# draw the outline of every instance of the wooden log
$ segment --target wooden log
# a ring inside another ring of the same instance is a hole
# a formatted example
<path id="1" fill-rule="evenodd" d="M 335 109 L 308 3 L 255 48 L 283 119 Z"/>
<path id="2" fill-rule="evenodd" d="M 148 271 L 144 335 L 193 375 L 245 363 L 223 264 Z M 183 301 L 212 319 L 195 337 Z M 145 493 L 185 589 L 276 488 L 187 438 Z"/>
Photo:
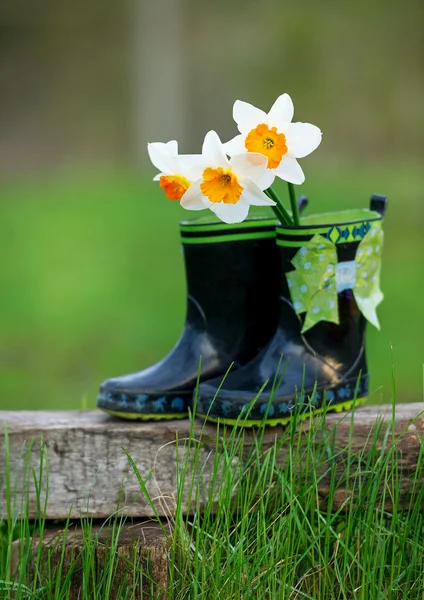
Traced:
<path id="1" fill-rule="evenodd" d="M 196 422 L 191 430 L 189 420 L 140 423 L 115 419 L 99 411 L 39 412 L 0 412 L 0 516 L 7 517 L 8 512 L 35 518 L 41 510 L 47 519 L 62 519 L 86 516 L 106 518 L 120 508 L 123 514 L 134 517 L 153 516 L 155 512 L 143 492 L 123 447 L 132 457 L 158 515 L 167 516 L 175 512 L 178 484 L 178 468 L 186 459 L 189 451 L 187 441 L 192 436 L 191 453 L 194 447 L 198 453 L 197 460 L 203 490 L 207 489 L 212 476 L 216 446 L 217 429 L 215 425 Z M 393 424 L 391 406 L 364 406 L 351 413 L 328 413 L 315 434 L 317 440 L 331 435 L 334 460 L 342 470 L 347 455 L 352 456 L 376 445 L 385 452 L 395 443 L 401 459 L 401 486 L 406 500 L 416 471 L 424 428 L 423 403 L 398 404 Z M 265 428 L 261 442 L 265 452 L 284 432 L 283 428 Z M 246 454 L 257 442 L 257 432 L 246 430 L 243 442 Z M 184 513 L 191 512 L 189 480 L 182 493 L 181 507 Z M 306 438 L 300 443 L 305 444 L 311 421 L 307 420 L 298 425 L 298 434 Z M 319 483 L 319 494 L 325 499 L 329 486 L 329 477 L 323 476 Z M 288 445 L 282 445 L 278 459 L 282 463 L 290 459 Z M 347 493 L 341 476 L 337 495 L 342 503 Z M 5 430 L 8 437 L 8 461 L 5 457 Z M 226 435 L 221 428 L 219 435 Z"/>
<path id="2" fill-rule="evenodd" d="M 128 598 L 148 600 L 163 600 L 167 597 L 168 577 L 168 542 L 169 528 L 153 522 L 139 524 L 124 524 L 120 527 L 103 525 L 94 525 L 84 530 L 80 527 L 70 526 L 66 530 L 55 528 L 45 529 L 42 540 L 37 536 L 30 539 L 31 548 L 28 554 L 26 540 L 16 540 L 12 545 L 11 573 L 30 588 L 36 578 L 37 588 L 61 581 L 61 585 L 67 586 L 69 600 L 78 600 L 84 596 L 84 588 L 91 594 L 95 586 L 97 591 L 96 597 L 101 597 L 101 591 L 109 588 L 111 598 L 124 597 L 123 591 L 128 593 Z"/>

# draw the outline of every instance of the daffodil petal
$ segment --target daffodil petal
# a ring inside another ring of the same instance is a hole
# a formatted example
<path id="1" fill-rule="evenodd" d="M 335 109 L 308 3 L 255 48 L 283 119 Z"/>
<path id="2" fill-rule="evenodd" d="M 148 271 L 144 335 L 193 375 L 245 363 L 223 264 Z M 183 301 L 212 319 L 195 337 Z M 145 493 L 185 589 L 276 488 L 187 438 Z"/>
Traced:
<path id="1" fill-rule="evenodd" d="M 182 207 L 188 210 L 202 210 L 209 207 L 210 203 L 206 200 L 202 193 L 200 189 L 200 180 L 191 185 L 182 197 L 180 203 Z"/>
<path id="2" fill-rule="evenodd" d="M 299 185 L 303 183 L 305 179 L 304 174 L 300 166 L 295 158 L 287 154 L 283 158 L 278 166 L 273 170 L 275 175 L 288 182 Z"/>
<path id="3" fill-rule="evenodd" d="M 206 166 L 205 160 L 202 155 L 198 154 L 199 155 L 179 155 L 177 159 L 178 168 L 178 172 L 185 177 L 190 181 L 195 181 L 201 178 L 203 172 Z"/>
<path id="4" fill-rule="evenodd" d="M 256 185 L 262 190 L 265 190 L 269 188 L 274 182 L 275 178 L 275 174 L 272 170 L 267 168 L 261 177 L 255 181 Z"/>
<path id="5" fill-rule="evenodd" d="M 300 123 L 291 123 L 285 132 L 287 145 L 291 154 L 297 158 L 301 158 L 307 156 L 317 148 L 321 142 L 322 136 L 321 130 L 317 126 L 307 123 Z"/>
<path id="6" fill-rule="evenodd" d="M 159 181 L 161 177 L 163 174 L 164 173 L 160 173 L 156 175 L 153 179 L 153 181 Z"/>
<path id="7" fill-rule="evenodd" d="M 266 122 L 267 116 L 265 112 L 244 101 L 236 100 L 233 107 L 233 116 L 234 120 L 237 124 L 240 133 L 247 134 L 250 130 L 254 128 L 259 124 Z"/>
<path id="8" fill-rule="evenodd" d="M 175 167 L 175 158 L 177 155 L 174 148 L 178 148 L 177 142 L 174 140 L 167 143 L 158 142 L 148 143 L 147 149 L 151 161 L 156 168 L 160 171 L 167 174 L 173 174 Z"/>
<path id="9" fill-rule="evenodd" d="M 202 150 L 202 154 L 205 161 L 205 164 L 209 167 L 213 167 L 226 166 L 230 164 L 223 148 L 223 145 L 217 133 L 212 130 L 207 133 L 204 139 Z"/>
<path id="10" fill-rule="evenodd" d="M 210 209 L 224 222 L 229 224 L 234 223 L 238 223 L 244 221 L 248 215 L 249 209 L 249 204 L 244 202 L 241 200 L 235 204 L 215 203 L 217 204 L 211 203 Z"/>
<path id="11" fill-rule="evenodd" d="M 247 152 L 245 145 L 245 136 L 240 134 L 236 136 L 231 140 L 223 144 L 223 149 L 229 156 L 233 156 L 237 154 L 241 154 Z"/>
<path id="12" fill-rule="evenodd" d="M 185 154 L 181 155 L 178 155 L 178 160 L 183 162 L 184 164 L 189 166 L 192 165 L 197 165 L 201 163 L 204 163 L 204 159 L 201 154 Z"/>
<path id="13" fill-rule="evenodd" d="M 291 122 L 293 118 L 294 112 L 294 106 L 291 97 L 287 94 L 283 94 L 278 97 L 271 108 L 268 114 L 267 121 L 270 126 L 276 126 L 278 130 L 282 131 L 284 132 L 287 127 Z"/>
<path id="14" fill-rule="evenodd" d="M 251 205 L 258 206 L 274 206 L 276 203 L 267 196 L 253 181 L 249 180 L 242 180 L 241 183 L 243 186 L 242 199 L 247 202 Z"/>
<path id="15" fill-rule="evenodd" d="M 177 156 L 178 154 L 178 143 L 176 140 L 172 140 L 168 142 L 167 141 L 166 145 L 171 156 Z"/>
<path id="16" fill-rule="evenodd" d="M 268 159 L 263 155 L 259 153 L 246 153 L 242 154 L 237 154 L 230 159 L 230 163 L 237 177 L 246 177 L 256 182 L 263 176 L 267 169 Z"/>

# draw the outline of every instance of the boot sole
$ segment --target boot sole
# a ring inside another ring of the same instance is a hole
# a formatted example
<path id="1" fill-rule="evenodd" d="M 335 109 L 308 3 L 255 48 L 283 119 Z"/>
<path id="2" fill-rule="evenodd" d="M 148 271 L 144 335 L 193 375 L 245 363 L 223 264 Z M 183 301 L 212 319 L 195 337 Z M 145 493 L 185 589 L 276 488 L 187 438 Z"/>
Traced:
<path id="1" fill-rule="evenodd" d="M 100 411 L 101 410 L 111 415 L 127 420 L 137 420 L 146 421 L 155 420 L 153 421 L 168 420 L 183 419 L 188 417 L 188 413 L 166 414 L 150 414 L 130 413 L 111 410 L 100 407 Z"/>
<path id="2" fill-rule="evenodd" d="M 278 426 L 284 426 L 290 423 L 294 419 L 294 415 L 276 419 L 252 420 L 244 419 L 241 417 L 237 419 L 228 419 L 224 417 L 219 417 L 217 418 L 197 413 L 196 416 L 212 422 L 233 426 L 246 427 L 258 427 L 269 426 L 273 427 Z M 296 417 L 298 421 L 303 421 L 311 417 L 312 415 L 330 412 L 342 412 L 351 410 L 355 406 L 362 405 L 368 398 L 364 397 L 353 400 L 324 407 L 317 409 L 309 410 Z"/>

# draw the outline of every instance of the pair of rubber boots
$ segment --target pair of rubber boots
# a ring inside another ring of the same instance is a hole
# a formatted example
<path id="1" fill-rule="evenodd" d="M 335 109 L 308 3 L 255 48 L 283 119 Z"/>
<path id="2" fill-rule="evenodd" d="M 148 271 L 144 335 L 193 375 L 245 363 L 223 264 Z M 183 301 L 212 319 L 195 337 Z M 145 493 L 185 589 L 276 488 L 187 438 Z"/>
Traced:
<path id="1" fill-rule="evenodd" d="M 213 421 L 246 426 L 287 424 L 297 411 L 304 416 L 315 410 L 345 410 L 368 395 L 368 375 L 365 352 L 366 320 L 360 309 L 369 300 L 363 290 L 355 290 L 355 261 L 362 252 L 361 243 L 378 233 L 373 249 L 378 255 L 381 251 L 381 221 L 387 207 L 387 198 L 373 195 L 369 209 L 336 212 L 302 218 L 298 227 L 276 224 L 274 218 L 257 216 L 235 225 L 227 225 L 213 218 L 194 219 L 180 224 L 187 283 L 187 312 L 185 326 L 180 339 L 170 354 L 158 363 L 140 372 L 107 380 L 101 385 L 97 407 L 125 419 L 156 420 L 186 418 L 196 396 L 196 414 Z M 379 278 L 379 256 L 372 257 L 367 274 L 362 267 L 361 283 L 368 286 L 366 277 Z M 303 291 L 309 299 L 309 309 L 301 305 Z M 308 251 L 319 262 L 307 261 Z M 307 202 L 304 198 L 298 201 L 302 209 Z M 330 275 L 337 267 L 337 278 Z M 329 277 L 323 276 L 321 266 Z"/>

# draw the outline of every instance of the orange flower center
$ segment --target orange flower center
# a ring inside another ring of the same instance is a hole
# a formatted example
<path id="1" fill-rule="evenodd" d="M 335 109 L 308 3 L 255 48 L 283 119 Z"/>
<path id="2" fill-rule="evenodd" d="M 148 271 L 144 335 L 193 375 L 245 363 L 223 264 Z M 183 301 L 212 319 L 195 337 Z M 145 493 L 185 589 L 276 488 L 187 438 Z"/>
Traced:
<path id="1" fill-rule="evenodd" d="M 281 133 L 277 133 L 277 128 L 272 126 L 271 130 L 266 124 L 259 124 L 256 128 L 251 130 L 247 136 L 245 142 L 246 149 L 250 152 L 256 152 L 265 155 L 268 159 L 268 168 L 272 169 L 277 167 L 288 150 L 286 143 L 286 139 L 285 135 Z"/>
<path id="2" fill-rule="evenodd" d="M 184 177 L 179 175 L 172 175 L 167 176 L 160 176 L 160 187 L 163 188 L 166 195 L 169 200 L 177 200 L 179 201 L 190 186 L 190 182 Z"/>
<path id="3" fill-rule="evenodd" d="M 237 178 L 231 169 L 225 170 L 221 167 L 216 168 L 206 168 L 203 173 L 203 180 L 200 186 L 202 192 L 211 202 L 218 203 L 223 202 L 226 204 L 235 204 L 239 201 L 244 188 L 239 183 Z"/>

